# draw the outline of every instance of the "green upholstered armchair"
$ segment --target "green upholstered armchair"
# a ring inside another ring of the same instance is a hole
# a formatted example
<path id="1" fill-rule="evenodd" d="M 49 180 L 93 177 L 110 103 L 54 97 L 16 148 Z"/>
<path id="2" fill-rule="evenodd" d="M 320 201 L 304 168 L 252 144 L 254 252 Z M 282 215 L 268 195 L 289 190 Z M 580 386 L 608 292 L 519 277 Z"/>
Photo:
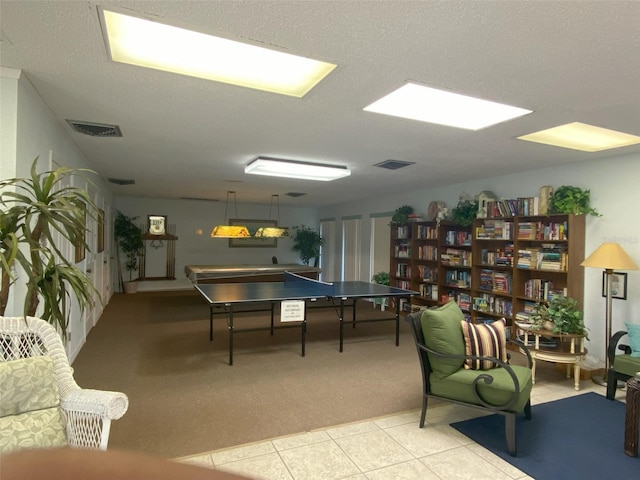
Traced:
<path id="1" fill-rule="evenodd" d="M 640 357 L 632 357 L 631 354 L 632 351 L 630 346 L 623 344 L 618 345 L 619 341 L 627 335 L 627 331 L 619 331 L 614 334 L 610 340 L 607 354 L 609 361 L 609 369 L 607 373 L 607 388 L 606 397 L 611 400 L 615 399 L 616 390 L 618 381 L 625 381 L 634 376 L 638 372 L 640 372 Z M 621 355 L 616 355 L 616 349 L 620 350 L 625 353 Z"/>
<path id="2" fill-rule="evenodd" d="M 441 307 L 413 313 L 407 316 L 414 337 L 423 375 L 423 398 L 420 428 L 424 427 L 429 397 L 486 410 L 503 415 L 505 419 L 505 433 L 508 453 L 516 455 L 516 426 L 515 415 L 524 411 L 526 418 L 531 418 L 530 394 L 532 387 L 532 360 L 528 350 L 521 342 L 506 339 L 503 335 L 502 355 L 480 355 L 472 348 L 476 354 L 467 354 L 467 346 L 463 329 L 464 315 L 455 302 L 450 302 Z M 506 347 L 507 342 L 516 344 L 528 358 L 528 366 L 510 365 Z M 464 332 L 473 331 L 478 327 L 467 324 Z"/>

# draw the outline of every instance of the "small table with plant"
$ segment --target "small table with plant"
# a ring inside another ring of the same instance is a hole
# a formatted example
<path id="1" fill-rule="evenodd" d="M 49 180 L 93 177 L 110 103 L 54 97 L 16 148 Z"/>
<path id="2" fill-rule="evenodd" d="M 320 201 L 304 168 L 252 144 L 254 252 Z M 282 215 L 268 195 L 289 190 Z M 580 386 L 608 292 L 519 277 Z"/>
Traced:
<path id="1" fill-rule="evenodd" d="M 571 368 L 573 364 L 575 390 L 579 390 L 580 370 L 580 363 L 587 353 L 584 342 L 588 338 L 584 324 L 582 311 L 578 309 L 577 301 L 569 297 L 563 297 L 557 296 L 546 302 L 539 302 L 530 318 L 530 323 L 516 322 L 519 336 L 529 348 L 533 360 L 532 373 L 532 379 L 535 384 L 536 360 L 540 360 L 562 364 L 566 364 L 566 376 L 570 378 Z"/>

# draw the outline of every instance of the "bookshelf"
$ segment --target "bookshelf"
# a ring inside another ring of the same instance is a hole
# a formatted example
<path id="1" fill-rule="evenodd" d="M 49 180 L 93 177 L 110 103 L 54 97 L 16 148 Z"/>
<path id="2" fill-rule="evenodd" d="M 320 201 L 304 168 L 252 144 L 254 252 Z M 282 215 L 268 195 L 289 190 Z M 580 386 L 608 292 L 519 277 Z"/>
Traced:
<path id="1" fill-rule="evenodd" d="M 547 215 L 542 216 L 511 216 L 500 218 L 476 219 L 470 227 L 463 227 L 447 221 L 438 223 L 422 221 L 391 225 L 391 258 L 390 273 L 391 285 L 417 291 L 421 294 L 412 298 L 412 304 L 420 306 L 434 306 L 455 300 L 471 321 L 476 323 L 492 321 L 504 317 L 512 328 L 516 319 L 525 320 L 537 302 L 544 301 L 555 295 L 563 295 L 575 298 L 582 309 L 584 288 L 584 269 L 580 265 L 584 257 L 585 235 L 585 215 Z"/>

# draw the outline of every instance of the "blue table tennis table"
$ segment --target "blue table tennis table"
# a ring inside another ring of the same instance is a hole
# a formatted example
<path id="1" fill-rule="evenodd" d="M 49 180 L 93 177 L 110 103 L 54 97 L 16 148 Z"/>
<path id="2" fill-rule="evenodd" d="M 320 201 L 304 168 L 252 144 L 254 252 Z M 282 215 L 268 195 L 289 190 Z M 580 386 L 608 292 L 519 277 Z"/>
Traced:
<path id="1" fill-rule="evenodd" d="M 340 346 L 338 351 L 343 352 L 344 334 L 344 308 L 352 308 L 352 322 L 354 329 L 357 323 L 395 320 L 396 347 L 399 343 L 400 299 L 408 300 L 419 292 L 360 281 L 350 281 L 329 283 L 316 280 L 285 271 L 284 282 L 231 283 L 225 284 L 196 284 L 195 288 L 209 305 L 210 313 L 210 341 L 213 341 L 213 319 L 216 314 L 226 314 L 229 333 L 229 365 L 233 365 L 233 339 L 234 333 L 269 330 L 273 336 L 275 329 L 292 328 L 301 328 L 301 356 L 305 357 L 305 343 L 307 316 L 307 303 L 323 299 L 331 301 L 334 305 L 339 301 Z M 271 326 L 239 329 L 234 326 L 234 306 L 239 305 L 255 304 L 269 302 L 270 309 L 260 308 L 242 311 L 271 311 Z M 366 298 L 396 298 L 394 316 L 382 318 L 356 319 L 356 301 Z M 275 306 L 278 302 L 297 300 L 304 302 L 302 320 L 293 324 L 274 325 Z M 223 311 L 215 311 L 222 307 Z"/>

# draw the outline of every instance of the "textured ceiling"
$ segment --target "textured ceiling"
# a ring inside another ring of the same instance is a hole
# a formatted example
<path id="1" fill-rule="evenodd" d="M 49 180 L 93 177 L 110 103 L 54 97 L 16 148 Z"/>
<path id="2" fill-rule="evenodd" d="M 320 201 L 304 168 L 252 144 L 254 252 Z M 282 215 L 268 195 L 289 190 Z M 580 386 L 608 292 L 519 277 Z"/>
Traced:
<path id="1" fill-rule="evenodd" d="M 151 197 L 224 199 L 226 190 L 237 190 L 238 202 L 265 203 L 276 193 L 284 205 L 325 206 L 376 195 L 418 189 L 556 165 L 640 152 L 640 145 L 599 153 L 585 153 L 515 140 L 517 136 L 575 120 L 640 135 L 640 4 L 636 1 L 466 2 L 262 1 L 104 1 L 1 1 L 0 6 L 1 37 L 0 64 L 22 69 L 92 165 L 103 177 L 135 178 L 135 186 L 111 186 L 115 194 Z M 338 64 L 338 68 L 302 100 L 108 61 L 97 12 L 98 5 L 141 13 L 170 24 L 235 39 L 243 39 Z M 529 116 L 474 132 L 363 112 L 365 106 L 403 84 L 408 80 L 534 110 Z M 243 166 L 258 155 L 347 165 L 353 170 L 350 178 L 325 183 L 244 175 Z M 94 138 L 72 131 L 65 119 L 120 125 L 124 138 Z M 394 172 L 372 166 L 389 158 L 416 163 Z M 291 191 L 308 193 L 296 199 L 283 195 Z"/>

